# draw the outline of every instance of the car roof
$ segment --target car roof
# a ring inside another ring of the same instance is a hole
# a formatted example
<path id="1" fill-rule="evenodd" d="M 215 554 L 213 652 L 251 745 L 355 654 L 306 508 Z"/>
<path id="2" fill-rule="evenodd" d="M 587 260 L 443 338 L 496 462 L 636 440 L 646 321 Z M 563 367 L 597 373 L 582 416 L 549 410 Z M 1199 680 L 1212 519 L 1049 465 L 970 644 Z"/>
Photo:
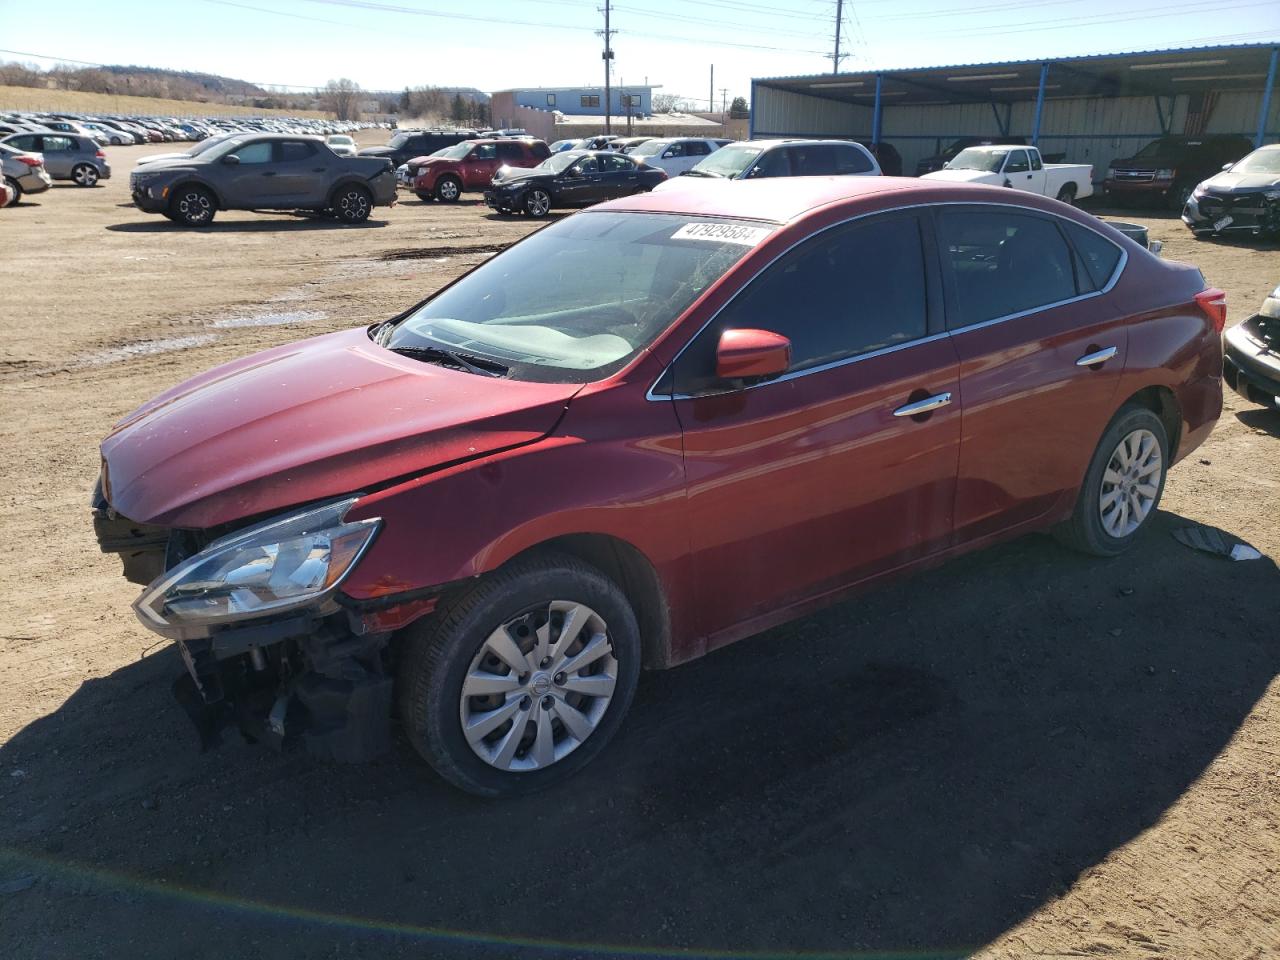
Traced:
<path id="1" fill-rule="evenodd" d="M 816 209 L 842 203 L 854 206 L 865 199 L 870 207 L 875 198 L 893 194 L 895 207 L 923 203 L 961 202 L 1014 204 L 1042 210 L 1045 203 L 1033 194 L 1003 188 L 902 177 L 864 176 L 830 176 L 826 177 L 783 177 L 752 180 L 708 180 L 689 185 L 687 189 L 668 189 L 626 197 L 592 207 L 592 211 L 633 211 L 761 220 L 779 223 L 791 222 Z"/>

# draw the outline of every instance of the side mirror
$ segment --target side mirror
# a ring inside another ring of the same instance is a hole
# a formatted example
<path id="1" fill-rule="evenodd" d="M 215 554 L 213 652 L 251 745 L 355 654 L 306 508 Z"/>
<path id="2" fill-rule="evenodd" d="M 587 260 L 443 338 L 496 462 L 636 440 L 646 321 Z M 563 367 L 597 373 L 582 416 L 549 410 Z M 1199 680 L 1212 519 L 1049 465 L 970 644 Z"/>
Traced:
<path id="1" fill-rule="evenodd" d="M 222 158 L 222 163 L 228 165 L 238 165 L 241 161 L 239 157 L 233 153 Z"/>
<path id="2" fill-rule="evenodd" d="M 722 332 L 716 351 L 716 376 L 725 380 L 755 379 L 777 376 L 785 372 L 791 362 L 791 344 L 788 338 L 769 331 L 756 329 L 733 329 Z"/>
<path id="3" fill-rule="evenodd" d="M 1229 171 L 1234 164 L 1229 162 L 1222 166 L 1222 171 Z"/>

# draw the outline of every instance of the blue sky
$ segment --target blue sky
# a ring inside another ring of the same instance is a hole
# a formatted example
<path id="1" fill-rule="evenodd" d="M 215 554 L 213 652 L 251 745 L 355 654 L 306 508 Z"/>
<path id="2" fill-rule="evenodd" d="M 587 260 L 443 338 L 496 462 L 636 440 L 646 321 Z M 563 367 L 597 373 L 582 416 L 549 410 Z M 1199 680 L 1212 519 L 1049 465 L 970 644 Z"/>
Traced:
<path id="1" fill-rule="evenodd" d="M 349 76 L 367 89 L 398 89 L 408 85 L 470 85 L 489 91 L 511 87 L 598 84 L 604 80 L 600 55 L 603 0 L 490 0 L 474 5 L 451 0 L 137 0 L 63 0 L 34 17 L 29 0 L 0 0 L 0 48 L 99 63 L 128 63 L 207 71 L 270 84 L 321 85 L 332 77 Z M 845 5 L 843 69 L 959 63 L 1232 42 L 1280 40 L 1280 0 L 1135 0 L 1122 7 L 1109 0 L 863 0 Z M 829 72 L 836 0 L 617 0 L 614 9 L 615 82 L 660 84 L 668 92 L 707 100 L 710 63 L 716 65 L 716 97 L 748 95 L 750 77 Z M 0 58 L 49 62 L 0 52 Z"/>

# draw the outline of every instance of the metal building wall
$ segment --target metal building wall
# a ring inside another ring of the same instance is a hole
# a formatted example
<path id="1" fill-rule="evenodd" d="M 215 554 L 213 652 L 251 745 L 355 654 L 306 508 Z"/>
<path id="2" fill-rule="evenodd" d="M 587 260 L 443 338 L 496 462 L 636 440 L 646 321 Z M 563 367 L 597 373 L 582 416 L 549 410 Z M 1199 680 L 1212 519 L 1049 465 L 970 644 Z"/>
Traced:
<path id="1" fill-rule="evenodd" d="M 752 137 L 765 138 L 775 136 L 832 136 L 865 138 L 870 136 L 872 111 L 870 107 L 756 85 L 753 89 L 753 118 Z"/>
<path id="2" fill-rule="evenodd" d="M 1161 99 L 1159 109 L 1155 97 L 1091 98 L 1053 98 L 1051 92 L 1043 106 L 1039 146 L 1045 154 L 1064 154 L 1064 162 L 1093 164 L 1095 181 L 1100 181 L 1112 160 L 1129 156 L 1158 135 L 1184 133 L 1191 98 L 1186 94 Z M 881 137 L 900 151 L 907 174 L 913 173 L 918 160 L 937 152 L 952 140 L 965 136 L 998 136 L 1005 133 L 1030 139 L 1034 123 L 1034 103 L 1027 100 L 1007 107 L 987 103 L 884 106 Z M 864 139 L 871 137 L 872 108 L 759 85 L 755 87 L 753 136 L 834 136 Z M 1205 133 L 1240 133 L 1252 138 L 1256 131 L 1262 93 L 1225 93 L 1217 96 Z M 1280 97 L 1274 97 L 1268 127 L 1272 142 L 1280 131 Z"/>

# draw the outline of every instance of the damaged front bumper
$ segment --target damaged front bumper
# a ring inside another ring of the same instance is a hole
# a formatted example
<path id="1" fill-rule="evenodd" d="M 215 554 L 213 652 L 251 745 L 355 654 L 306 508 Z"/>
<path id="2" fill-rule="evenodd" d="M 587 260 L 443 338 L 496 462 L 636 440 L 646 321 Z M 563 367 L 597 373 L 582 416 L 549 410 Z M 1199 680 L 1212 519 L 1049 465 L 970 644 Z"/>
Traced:
<path id="1" fill-rule="evenodd" d="M 438 598 L 434 593 L 356 602 L 329 588 L 317 597 L 262 616 L 162 625 L 140 608 L 139 617 L 146 626 L 176 642 L 187 670 L 174 683 L 173 692 L 196 726 L 204 750 L 217 744 L 227 726 L 237 727 L 245 737 L 280 749 L 297 742 L 318 758 L 360 763 L 389 750 L 392 691 L 390 639 L 395 630 L 432 611 Z M 135 610 L 142 607 L 184 564 L 191 566 L 237 536 L 143 524 L 119 515 L 109 504 L 99 483 L 93 498 L 94 527 L 102 552 L 120 554 L 127 579 L 148 587 Z M 189 594 L 181 602 L 193 603 Z"/>
<path id="2" fill-rule="evenodd" d="M 1199 234 L 1249 233 L 1255 235 L 1272 235 L 1280 233 L 1280 195 L 1273 192 L 1253 191 L 1245 193 L 1219 193 L 1208 191 L 1197 195 L 1193 195 L 1183 209 L 1181 219 L 1188 228 Z"/>

